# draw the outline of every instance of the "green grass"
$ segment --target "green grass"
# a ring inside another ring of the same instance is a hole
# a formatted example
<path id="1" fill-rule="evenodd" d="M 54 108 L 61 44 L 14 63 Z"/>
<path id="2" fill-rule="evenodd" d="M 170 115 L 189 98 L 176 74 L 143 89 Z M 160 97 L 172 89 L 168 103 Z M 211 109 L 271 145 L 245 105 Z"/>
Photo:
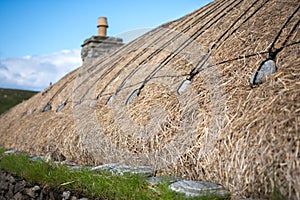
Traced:
<path id="1" fill-rule="evenodd" d="M 150 187 L 144 178 L 136 175 L 129 175 L 119 176 L 104 172 L 96 172 L 85 170 L 71 170 L 67 167 L 61 165 L 49 164 L 41 160 L 32 162 L 26 154 L 11 154 L 7 155 L 3 154 L 4 150 L 0 148 L 0 169 L 4 170 L 17 176 L 24 178 L 32 184 L 47 185 L 61 191 L 66 190 L 72 191 L 73 193 L 82 195 L 89 198 L 96 199 L 185 199 L 184 196 L 169 190 L 167 182 L 164 182 L 155 187 Z M 213 196 L 207 196 L 209 197 L 191 198 L 192 199 L 219 199 Z"/>
<path id="2" fill-rule="evenodd" d="M 1 114 L 8 110 L 12 107 L 22 102 L 23 101 L 28 99 L 38 92 L 30 91 L 21 90 L 9 89 L 4 89 L 0 88 L 0 114 Z"/>

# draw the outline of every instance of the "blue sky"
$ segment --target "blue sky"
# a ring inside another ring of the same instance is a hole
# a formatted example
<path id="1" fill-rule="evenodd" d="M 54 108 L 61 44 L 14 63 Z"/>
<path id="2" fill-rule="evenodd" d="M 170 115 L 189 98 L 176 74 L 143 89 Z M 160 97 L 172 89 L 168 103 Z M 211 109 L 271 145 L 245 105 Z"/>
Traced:
<path id="1" fill-rule="evenodd" d="M 146 30 L 143 28 L 154 28 L 166 22 L 177 19 L 197 9 L 210 2 L 212 0 L 183 0 L 185 1 L 163 0 L 140 1 L 134 0 L 127 1 L 115 0 L 109 0 L 105 1 L 99 0 L 0 0 L 0 28 L 1 32 L 0 36 L 0 87 L 25 89 L 40 90 L 48 86 L 49 82 L 55 82 L 64 75 L 74 69 L 81 65 L 80 52 L 80 46 L 85 39 L 97 34 L 97 18 L 100 16 L 107 16 L 109 25 L 108 35 L 113 36 L 124 36 L 123 32 L 129 32 L 133 30 Z"/>

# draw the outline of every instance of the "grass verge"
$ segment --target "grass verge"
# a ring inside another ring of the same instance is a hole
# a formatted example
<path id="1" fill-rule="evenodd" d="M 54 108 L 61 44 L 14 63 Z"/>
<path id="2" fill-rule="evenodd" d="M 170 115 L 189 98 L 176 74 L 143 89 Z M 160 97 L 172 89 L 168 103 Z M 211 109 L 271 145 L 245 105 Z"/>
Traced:
<path id="1" fill-rule="evenodd" d="M 24 178 L 29 182 L 33 184 L 45 185 L 56 188 L 58 190 L 68 190 L 74 193 L 93 199 L 186 199 L 185 196 L 181 195 L 170 190 L 167 182 L 163 182 L 156 187 L 150 187 L 146 180 L 144 178 L 137 175 L 129 175 L 119 176 L 104 172 L 95 172 L 87 170 L 71 170 L 66 166 L 50 164 L 40 160 L 34 162 L 30 160 L 28 156 L 24 154 L 12 154 L 6 155 L 2 153 L 6 150 L 0 148 L 0 169 L 4 170 L 17 176 Z M 194 198 L 189 199 L 221 199 L 213 196 L 206 196 L 208 197 Z"/>

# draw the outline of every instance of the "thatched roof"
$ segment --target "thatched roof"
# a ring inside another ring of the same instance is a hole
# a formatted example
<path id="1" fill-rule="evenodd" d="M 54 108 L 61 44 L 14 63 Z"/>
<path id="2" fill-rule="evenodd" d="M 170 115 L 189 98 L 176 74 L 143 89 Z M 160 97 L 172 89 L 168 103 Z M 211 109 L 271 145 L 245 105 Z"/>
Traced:
<path id="1" fill-rule="evenodd" d="M 0 117 L 0 145 L 40 155 L 49 151 L 59 150 L 70 160 L 85 164 L 95 164 L 117 162 L 140 165 L 144 164 L 156 166 L 160 173 L 169 173 L 194 179 L 213 181 L 229 188 L 235 196 L 270 197 L 273 190 L 278 190 L 285 196 L 292 199 L 300 199 L 300 80 L 300 62 L 299 1 L 265 0 L 218 0 L 182 18 L 163 25 L 124 46 L 112 54 L 100 57 L 92 63 L 87 63 L 63 78 L 51 87 L 12 109 Z M 264 78 L 261 84 L 250 85 L 249 80 L 268 58 L 276 63 L 276 72 Z M 46 105 L 51 105 L 51 110 L 41 112 Z M 56 112 L 59 105 L 61 110 Z"/>

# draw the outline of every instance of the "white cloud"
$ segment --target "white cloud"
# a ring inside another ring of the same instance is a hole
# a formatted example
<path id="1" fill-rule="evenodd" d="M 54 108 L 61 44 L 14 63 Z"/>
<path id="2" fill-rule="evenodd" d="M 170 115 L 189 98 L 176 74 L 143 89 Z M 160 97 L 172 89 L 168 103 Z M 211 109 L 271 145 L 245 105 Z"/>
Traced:
<path id="1" fill-rule="evenodd" d="M 18 58 L 0 59 L 0 87 L 22 89 L 38 90 L 42 90 L 47 87 L 48 87 L 50 82 L 56 82 L 65 75 L 80 66 L 82 63 L 80 55 L 80 49 L 74 49 L 72 50 L 64 50 L 47 55 L 31 56 L 25 56 L 22 58 Z"/>

